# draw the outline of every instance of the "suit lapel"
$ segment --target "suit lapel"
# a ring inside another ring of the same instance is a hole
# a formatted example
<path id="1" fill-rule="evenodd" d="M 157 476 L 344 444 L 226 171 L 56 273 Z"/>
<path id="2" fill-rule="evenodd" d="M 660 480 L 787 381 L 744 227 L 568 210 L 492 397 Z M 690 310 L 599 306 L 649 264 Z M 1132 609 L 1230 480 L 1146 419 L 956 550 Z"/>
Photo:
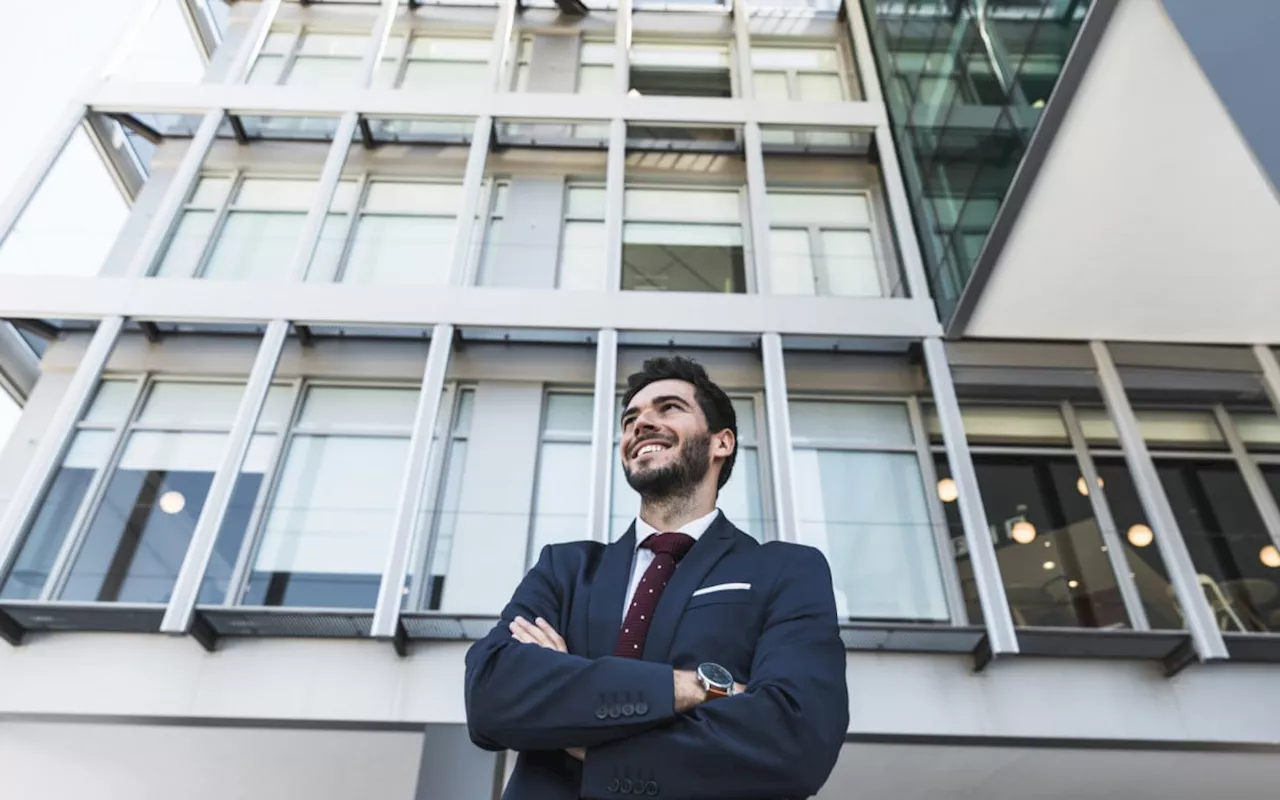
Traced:
<path id="1" fill-rule="evenodd" d="M 602 559 L 593 580 L 588 608 L 588 657 L 594 658 L 613 655 L 621 626 L 624 602 L 631 577 L 635 546 L 635 528 L 634 523 L 621 539 L 605 547 Z"/>
<path id="2" fill-rule="evenodd" d="M 672 578 L 663 591 L 646 637 L 643 658 L 650 661 L 667 661 L 677 626 L 686 605 L 693 593 L 701 584 L 714 565 L 728 552 L 734 541 L 734 528 L 721 512 L 678 565 Z"/>

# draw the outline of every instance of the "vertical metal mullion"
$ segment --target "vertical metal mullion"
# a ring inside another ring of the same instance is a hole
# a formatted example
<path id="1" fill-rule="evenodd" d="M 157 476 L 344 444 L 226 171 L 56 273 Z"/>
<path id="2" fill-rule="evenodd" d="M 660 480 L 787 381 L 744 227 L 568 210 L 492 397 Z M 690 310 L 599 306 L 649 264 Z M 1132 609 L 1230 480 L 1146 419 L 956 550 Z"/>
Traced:
<path id="1" fill-rule="evenodd" d="M 1087 496 L 1093 511 L 1122 600 L 1133 629 L 1146 632 L 1151 628 L 1140 593 L 1128 562 L 1125 545 L 1120 536 L 1106 498 L 1106 494 L 1073 406 L 1069 401 L 1062 401 L 1060 408 L 1078 465 L 1088 490 Z"/>
<path id="2" fill-rule="evenodd" d="M 34 518 L 41 500 L 51 481 L 53 474 L 75 435 L 77 424 L 92 400 L 102 374 L 124 322 L 123 317 L 112 316 L 101 321 L 53 413 L 0 520 L 0 575 L 6 575 L 17 556 L 26 530 Z"/>
<path id="3" fill-rule="evenodd" d="M 270 459 L 264 470 L 263 477 L 235 563 L 228 578 L 227 589 L 222 605 L 229 607 L 239 605 L 246 589 L 250 571 L 250 563 L 257 550 L 262 533 L 262 521 L 275 494 L 281 477 L 281 467 L 291 445 L 294 429 L 300 416 L 305 395 L 305 380 L 300 378 L 293 382 L 288 416 L 275 438 Z"/>
<path id="4" fill-rule="evenodd" d="M 503 91 L 502 86 L 506 56 L 511 47 L 511 42 L 517 8 L 517 0 L 499 0 L 488 66 L 486 91 L 491 92 Z"/>
<path id="5" fill-rule="evenodd" d="M 362 56 L 361 69 L 361 88 L 367 88 L 371 86 L 379 64 L 389 42 L 391 30 L 400 6 L 399 0 L 382 0 L 379 12 L 371 31 L 369 47 Z M 405 50 L 407 54 L 407 41 Z"/>
<path id="6" fill-rule="evenodd" d="M 625 200 L 627 120 L 623 117 L 610 120 L 605 183 L 606 198 L 604 221 L 605 225 L 604 290 L 609 293 L 621 290 L 623 270 L 623 235 Z M 615 45 L 613 69 L 614 91 L 617 96 L 626 97 L 630 87 L 630 50 L 632 30 L 632 0 L 618 0 L 615 15 Z"/>
<path id="7" fill-rule="evenodd" d="M 283 0 L 263 0 L 260 5 L 239 48 L 236 52 L 222 80 L 222 84 L 238 84 L 245 80 L 257 56 L 261 51 Z M 291 65 L 287 63 L 282 65 L 281 80 L 284 80 L 285 69 Z M 296 53 L 298 45 L 296 38 L 291 51 Z"/>
<path id="8" fill-rule="evenodd" d="M 992 657 L 1017 654 L 1019 646 L 991 535 L 963 425 L 960 408 L 945 349 L 941 340 L 935 337 L 923 339 L 923 350 L 937 415 L 952 476 L 958 490 L 958 508 L 969 552 L 988 637 L 987 646 Z"/>
<path id="9" fill-rule="evenodd" d="M 318 247 L 331 204 L 336 193 L 358 122 L 358 113 L 351 111 L 343 114 L 333 137 L 317 182 L 316 195 L 307 213 L 295 252 L 289 280 L 295 282 L 304 280 Z"/>
<path id="10" fill-rule="evenodd" d="M 760 494 L 761 524 L 760 538 L 764 541 L 773 540 L 781 540 L 778 527 L 778 513 L 772 493 L 764 487 L 773 487 L 773 479 L 770 466 L 771 450 L 766 436 L 763 440 L 758 434 L 750 443 L 742 443 L 741 447 L 752 447 L 756 449 L 759 474 L 758 479 L 752 489 Z M 762 389 L 750 394 L 753 415 L 752 420 L 757 432 L 768 429 L 767 408 L 765 394 Z"/>
<path id="11" fill-rule="evenodd" d="M 1280 415 L 1280 363 L 1269 345 L 1259 344 L 1252 348 L 1254 356 L 1258 362 L 1262 373 L 1261 380 L 1265 391 L 1276 413 Z"/>
<path id="12" fill-rule="evenodd" d="M 410 587 L 409 609 L 421 610 L 427 605 L 427 593 L 430 589 L 430 572 L 437 552 L 439 527 L 443 511 L 441 507 L 443 491 L 448 477 L 447 468 L 451 465 L 457 443 L 468 439 L 466 434 L 460 435 L 454 432 L 459 412 L 465 387 L 455 381 L 445 383 L 449 404 L 437 423 L 437 435 L 442 446 L 433 449 L 432 474 L 428 476 L 429 482 L 424 493 L 424 506 L 430 510 L 430 518 L 423 520 L 418 539 L 417 569 Z"/>
<path id="13" fill-rule="evenodd" d="M 633 7 L 632 0 L 617 0 L 615 15 L 614 89 L 616 94 L 620 96 L 626 96 L 630 88 L 630 53 L 633 25 Z"/>
<path id="14" fill-rule="evenodd" d="M 912 211 L 892 134 L 886 119 L 875 127 L 874 138 L 881 165 L 880 172 L 890 213 L 890 225 L 897 245 L 895 250 L 901 262 L 902 270 L 911 297 L 917 299 L 930 299 L 930 292 L 919 242 L 916 237 Z M 854 54 L 865 101 L 885 109 L 884 95 L 879 79 L 866 21 L 858 9 L 850 9 L 847 15 L 854 48 Z M 852 4 L 855 0 L 845 0 Z"/>
<path id="15" fill-rule="evenodd" d="M 73 103 L 63 113 L 56 127 L 52 128 L 53 135 L 46 139 L 44 148 L 33 154 L 28 166 L 6 192 L 4 202 L 0 204 L 0 243 L 1 247 L 52 170 L 66 147 L 79 129 L 84 120 L 87 109 L 82 103 Z"/>
<path id="16" fill-rule="evenodd" d="M 358 228 L 363 214 L 362 210 L 369 190 L 369 175 L 366 171 L 360 175 L 353 190 L 353 208 L 345 214 L 346 219 L 341 228 L 341 237 L 342 245 L 333 274 L 325 276 L 313 276 L 309 270 L 301 279 L 305 281 L 337 283 L 343 279 L 351 249 L 355 232 Z"/>
<path id="17" fill-rule="evenodd" d="M 767 206 L 767 186 L 760 128 L 756 121 L 747 121 L 743 126 L 746 175 L 746 187 L 748 199 L 748 235 L 752 248 L 755 279 L 755 291 L 759 294 L 772 294 L 771 254 L 769 250 L 769 218 Z"/>
<path id="18" fill-rule="evenodd" d="M 487 247 L 492 223 L 495 218 L 493 212 L 493 205 L 497 190 L 497 181 L 490 178 L 482 178 L 481 187 L 477 201 L 478 231 L 473 230 L 472 243 L 468 250 L 468 255 L 461 285 L 468 286 L 478 285 L 480 267 Z"/>
<path id="19" fill-rule="evenodd" d="M 460 286 L 466 278 L 475 226 L 475 218 L 478 212 L 484 174 L 492 135 L 493 117 L 486 115 L 476 119 L 462 183 L 462 198 L 455 232 L 448 285 Z"/>
<path id="20" fill-rule="evenodd" d="M 617 330 L 603 329 L 598 332 L 594 382 L 590 464 L 586 539 L 608 544 L 612 494 L 614 413 L 617 384 L 618 342 Z"/>
<path id="21" fill-rule="evenodd" d="M 907 405 L 915 452 L 921 476 L 924 482 L 927 510 L 934 536 L 934 541 L 952 625 L 966 626 L 970 623 L 964 601 L 946 514 L 936 490 L 938 479 L 928 438 L 924 425 L 918 397 L 908 397 Z"/>
<path id="22" fill-rule="evenodd" d="M 1125 459 L 1134 480 L 1139 497 L 1155 531 L 1155 540 L 1186 620 L 1197 654 L 1202 661 L 1227 659 L 1228 652 L 1212 611 L 1199 585 L 1198 575 L 1138 425 L 1137 419 L 1130 405 L 1119 373 L 1104 342 L 1092 340 L 1090 347 L 1096 365 L 1098 382 L 1107 408 L 1113 421 Z"/>
<path id="23" fill-rule="evenodd" d="M 445 379 L 454 337 L 454 327 L 449 324 L 437 324 L 433 329 L 425 365 L 404 474 L 397 503 L 393 531 L 378 593 L 370 635 L 375 638 L 393 638 L 397 632 L 405 581 L 409 566 L 412 542 L 424 500 L 424 482 L 433 449 Z"/>
<path id="24" fill-rule="evenodd" d="M 183 634 L 189 629 L 207 566 L 213 552 L 236 483 L 239 477 L 270 388 L 273 377 L 288 334 L 289 324 L 283 320 L 273 320 L 267 327 L 247 380 L 221 459 L 215 472 L 172 591 L 160 628 L 161 632 Z"/>
<path id="25" fill-rule="evenodd" d="M 1248 451 L 1230 415 L 1221 403 L 1215 405 L 1213 410 L 1223 434 L 1273 543 L 1280 549 L 1280 508 L 1255 460 Z"/>
<path id="26" fill-rule="evenodd" d="M 766 414 L 766 435 L 774 501 L 778 522 L 779 540 L 793 542 L 799 541 L 799 524 L 794 489 L 794 474 L 784 355 L 780 335 L 776 333 L 764 333 L 761 338 Z"/>

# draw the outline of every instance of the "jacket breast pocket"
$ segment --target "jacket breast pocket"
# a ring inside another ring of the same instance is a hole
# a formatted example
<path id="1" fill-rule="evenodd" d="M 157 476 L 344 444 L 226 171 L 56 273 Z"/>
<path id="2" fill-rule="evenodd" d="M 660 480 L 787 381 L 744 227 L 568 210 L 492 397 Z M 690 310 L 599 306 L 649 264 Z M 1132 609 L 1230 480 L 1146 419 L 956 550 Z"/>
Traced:
<path id="1" fill-rule="evenodd" d="M 686 613 L 702 607 L 730 604 L 737 605 L 747 605 L 754 599 L 752 590 L 738 589 L 713 592 L 690 598 L 685 607 Z"/>

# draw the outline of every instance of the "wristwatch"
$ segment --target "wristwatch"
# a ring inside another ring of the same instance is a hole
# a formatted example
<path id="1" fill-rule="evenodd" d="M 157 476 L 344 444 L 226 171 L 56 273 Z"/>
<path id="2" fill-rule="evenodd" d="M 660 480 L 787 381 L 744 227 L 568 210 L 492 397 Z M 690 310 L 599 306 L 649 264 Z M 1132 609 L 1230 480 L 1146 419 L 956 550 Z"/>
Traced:
<path id="1" fill-rule="evenodd" d="M 698 680 L 706 692 L 709 698 L 728 697 L 734 693 L 734 681 L 730 672 L 720 665 L 710 662 L 704 662 L 698 666 L 696 672 Z"/>

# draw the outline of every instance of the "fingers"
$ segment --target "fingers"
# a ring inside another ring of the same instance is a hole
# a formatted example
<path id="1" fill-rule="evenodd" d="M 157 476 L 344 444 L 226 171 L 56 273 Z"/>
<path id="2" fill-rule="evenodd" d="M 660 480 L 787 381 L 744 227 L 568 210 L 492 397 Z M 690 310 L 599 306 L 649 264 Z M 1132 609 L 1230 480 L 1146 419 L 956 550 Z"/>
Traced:
<path id="1" fill-rule="evenodd" d="M 567 646 L 562 637 L 543 618 L 538 618 L 536 623 L 531 623 L 522 617 L 516 617 L 509 626 L 513 638 L 523 643 L 534 644 L 545 648 L 567 653 Z"/>

